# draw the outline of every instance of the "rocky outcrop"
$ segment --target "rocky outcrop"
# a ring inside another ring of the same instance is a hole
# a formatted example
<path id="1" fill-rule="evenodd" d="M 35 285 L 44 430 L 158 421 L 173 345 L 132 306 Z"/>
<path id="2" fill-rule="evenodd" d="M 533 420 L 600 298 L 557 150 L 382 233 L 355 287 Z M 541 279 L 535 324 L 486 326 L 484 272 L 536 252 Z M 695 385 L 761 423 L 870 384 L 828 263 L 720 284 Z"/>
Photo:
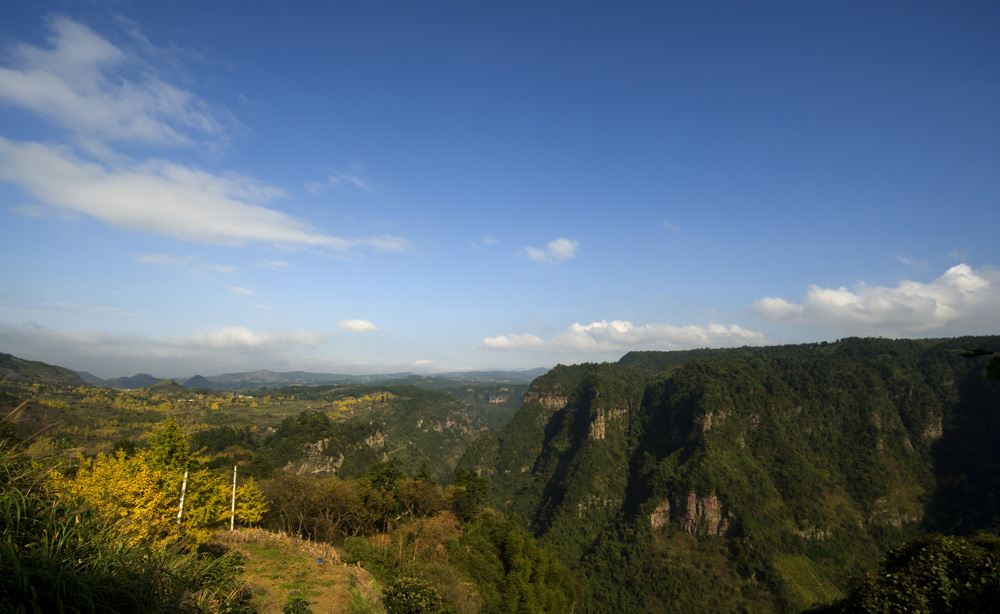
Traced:
<path id="1" fill-rule="evenodd" d="M 943 425 L 941 416 L 937 415 L 932 415 L 928 423 L 924 428 L 923 435 L 924 439 L 935 441 L 941 438 L 943 434 Z"/>
<path id="2" fill-rule="evenodd" d="M 564 408 L 568 403 L 568 399 L 566 396 L 552 395 L 545 395 L 535 392 L 528 392 L 524 398 L 524 403 L 537 402 L 548 410 L 556 411 Z"/>
<path id="3" fill-rule="evenodd" d="M 677 523 L 681 530 L 692 535 L 725 536 L 735 528 L 735 520 L 725 504 L 714 493 L 701 498 L 692 490 L 684 497 L 677 497 L 673 502 L 667 501 L 660 502 L 650 515 L 650 524 L 654 530 L 661 528 L 672 521 Z"/>
<path id="4" fill-rule="evenodd" d="M 302 445 L 305 457 L 298 460 L 289 462 L 284 468 L 285 471 L 301 475 L 305 474 L 336 473 L 344 463 L 345 455 L 339 452 L 336 459 L 325 451 L 330 444 L 330 439 L 322 439 L 315 442 Z"/>
<path id="5" fill-rule="evenodd" d="M 588 438 L 594 440 L 601 440 L 605 439 L 607 427 L 611 424 L 617 424 L 626 428 L 629 412 L 627 408 L 611 408 L 597 407 L 593 412 L 588 432 Z"/>
<path id="6" fill-rule="evenodd" d="M 671 505 L 667 500 L 658 505 L 650 516 L 650 522 L 653 530 L 659 529 L 666 525 L 670 520 Z"/>
<path id="7" fill-rule="evenodd" d="M 589 427 L 588 438 L 594 440 L 604 440 L 606 431 L 605 412 L 603 408 L 598 408 L 596 414 L 592 420 Z"/>

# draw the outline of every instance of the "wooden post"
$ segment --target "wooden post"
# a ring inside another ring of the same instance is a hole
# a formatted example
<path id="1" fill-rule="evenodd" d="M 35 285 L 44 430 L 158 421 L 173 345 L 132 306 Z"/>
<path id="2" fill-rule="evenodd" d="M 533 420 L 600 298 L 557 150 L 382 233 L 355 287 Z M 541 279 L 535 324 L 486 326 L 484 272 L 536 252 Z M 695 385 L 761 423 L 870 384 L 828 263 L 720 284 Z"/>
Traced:
<path id="1" fill-rule="evenodd" d="M 177 526 L 180 527 L 181 523 L 186 489 L 186 485 L 188 477 L 188 472 L 186 469 L 183 478 L 179 509 L 177 517 Z"/>
<path id="2" fill-rule="evenodd" d="M 231 522 L 230 531 L 234 531 L 235 509 L 236 485 L 237 470 L 237 466 L 234 464 L 233 479 L 232 493 L 231 514 Z"/>

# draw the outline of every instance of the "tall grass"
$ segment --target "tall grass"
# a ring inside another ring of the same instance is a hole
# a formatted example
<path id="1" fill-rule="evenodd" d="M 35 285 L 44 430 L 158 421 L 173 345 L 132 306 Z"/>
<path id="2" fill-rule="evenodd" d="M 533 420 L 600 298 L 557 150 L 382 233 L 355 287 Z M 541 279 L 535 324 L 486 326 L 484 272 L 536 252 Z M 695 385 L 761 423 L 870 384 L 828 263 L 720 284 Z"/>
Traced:
<path id="1" fill-rule="evenodd" d="M 182 553 L 146 544 L 128 546 L 116 524 L 85 505 L 59 498 L 47 490 L 43 469 L 28 462 L 7 439 L 0 442 L 0 611 L 20 614 L 81 613 L 162 613 L 217 612 L 242 608 L 249 596 L 238 579 L 240 560 L 236 558 Z"/>

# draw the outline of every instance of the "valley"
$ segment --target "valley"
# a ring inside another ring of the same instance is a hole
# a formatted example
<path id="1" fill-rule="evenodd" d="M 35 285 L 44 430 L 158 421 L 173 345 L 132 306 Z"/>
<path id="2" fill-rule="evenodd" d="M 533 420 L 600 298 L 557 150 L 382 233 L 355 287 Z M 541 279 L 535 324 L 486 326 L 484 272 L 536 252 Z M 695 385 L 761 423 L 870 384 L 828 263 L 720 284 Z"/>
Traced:
<path id="1" fill-rule="evenodd" d="M 363 568 L 384 588 L 410 575 L 443 599 L 441 611 L 491 611 L 558 612 L 803 612 L 843 598 L 893 549 L 929 533 L 968 536 L 1000 526 L 1000 450 L 1000 387 L 985 376 L 988 357 L 962 356 L 973 348 L 1000 351 L 1000 336 L 937 340 L 846 339 L 826 344 L 670 352 L 631 352 L 616 363 L 559 365 L 527 385 L 410 377 L 377 382 L 287 386 L 248 391 L 188 390 L 168 379 L 136 391 L 91 387 L 65 371 L 7 357 L 0 395 L 5 431 L 27 458 L 62 463 L 117 450 L 145 449 L 166 420 L 180 426 L 200 468 L 223 473 L 237 464 L 241 480 L 256 479 L 270 508 L 260 526 L 335 547 L 339 557 Z"/>

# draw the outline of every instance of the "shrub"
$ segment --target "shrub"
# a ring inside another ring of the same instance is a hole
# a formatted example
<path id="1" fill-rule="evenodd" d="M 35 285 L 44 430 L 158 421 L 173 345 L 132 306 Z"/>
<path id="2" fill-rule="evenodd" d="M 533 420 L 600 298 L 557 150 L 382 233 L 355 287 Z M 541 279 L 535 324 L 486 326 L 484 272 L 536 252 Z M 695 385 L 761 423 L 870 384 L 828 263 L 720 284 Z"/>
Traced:
<path id="1" fill-rule="evenodd" d="M 386 591 L 384 598 L 384 604 L 389 614 L 436 614 L 444 612 L 442 600 L 437 591 L 430 585 L 419 579 L 411 577 L 403 577 L 395 580 Z"/>

